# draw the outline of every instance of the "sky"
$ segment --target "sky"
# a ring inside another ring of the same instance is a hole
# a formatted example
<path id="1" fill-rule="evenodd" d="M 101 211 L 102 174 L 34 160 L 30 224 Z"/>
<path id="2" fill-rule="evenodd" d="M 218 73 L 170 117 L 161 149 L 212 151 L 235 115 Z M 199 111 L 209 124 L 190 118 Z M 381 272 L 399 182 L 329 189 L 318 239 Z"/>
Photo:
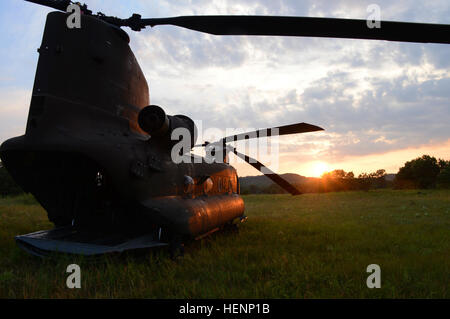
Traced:
<path id="1" fill-rule="evenodd" d="M 425 154 L 450 160 L 450 45 L 343 39 L 286 37 L 213 36 L 170 26 L 159 26 L 136 33 L 125 27 L 131 38 L 131 47 L 149 83 L 151 103 L 162 106 L 168 114 L 184 114 L 201 123 L 203 129 L 216 128 L 225 132 L 228 128 L 247 130 L 304 122 L 321 126 L 325 131 L 276 138 L 274 142 L 278 151 L 277 161 L 268 166 L 278 173 L 295 173 L 307 176 L 320 176 L 325 170 L 342 169 L 358 174 L 383 169 L 394 174 L 407 161 Z M 125 18 L 135 12 L 147 17 L 220 14 L 305 16 L 367 19 L 367 7 L 372 3 L 379 6 L 382 20 L 449 24 L 450 4 L 449 0 L 419 1 L 367 1 L 353 0 L 341 1 L 317 0 L 313 1 L 275 0 L 226 0 L 152 1 L 86 0 L 91 10 Z M 52 10 L 20 0 L 1 0 L 0 5 L 0 40 L 2 44 L 0 54 L 0 143 L 7 139 L 24 133 L 33 82 L 46 14 Z M 232 160 L 240 176 L 260 174 L 255 169 L 239 160 Z M 238 143 L 238 150 L 245 151 L 246 146 Z M 264 154 L 255 154 L 262 161 Z"/>

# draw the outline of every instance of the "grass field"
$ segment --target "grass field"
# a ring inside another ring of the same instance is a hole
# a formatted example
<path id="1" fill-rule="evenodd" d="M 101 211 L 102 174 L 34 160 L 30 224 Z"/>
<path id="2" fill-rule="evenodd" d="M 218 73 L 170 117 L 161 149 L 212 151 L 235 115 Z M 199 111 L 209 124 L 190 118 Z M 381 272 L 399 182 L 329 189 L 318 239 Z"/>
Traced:
<path id="1" fill-rule="evenodd" d="M 223 233 L 187 245 L 185 258 L 172 262 L 165 250 L 105 257 L 95 262 L 85 260 L 80 257 L 61 256 L 44 260 L 27 254 L 16 246 L 13 236 L 51 227 L 44 210 L 29 196 L 0 199 L 0 298 L 249 298 L 450 298 L 450 191 L 439 190 L 383 191 L 310 194 L 294 197 L 287 195 L 244 195 L 248 222 L 241 226 L 239 234 Z M 66 266 L 75 262 L 81 266 L 81 289 L 67 289 L 66 284 Z M 370 264 L 378 264 L 381 268 L 381 289 L 369 289 L 366 285 L 367 274 L 366 267 Z"/>

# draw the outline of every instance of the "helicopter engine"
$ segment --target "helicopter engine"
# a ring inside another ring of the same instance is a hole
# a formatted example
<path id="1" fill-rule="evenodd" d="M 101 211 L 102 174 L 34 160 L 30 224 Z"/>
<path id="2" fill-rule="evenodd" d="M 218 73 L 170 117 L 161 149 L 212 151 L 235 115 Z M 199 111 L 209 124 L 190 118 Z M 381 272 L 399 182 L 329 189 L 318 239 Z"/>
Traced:
<path id="1" fill-rule="evenodd" d="M 149 134 L 154 139 L 161 140 L 165 142 L 169 142 L 168 145 L 171 146 L 178 142 L 179 134 L 174 130 L 179 129 L 186 129 L 180 133 L 184 136 L 188 135 L 190 139 L 190 148 L 194 147 L 197 137 L 197 129 L 193 120 L 187 116 L 183 115 L 173 115 L 175 116 L 166 115 L 165 111 L 160 107 L 156 105 L 149 105 L 140 110 L 138 117 L 138 123 L 141 129 Z"/>

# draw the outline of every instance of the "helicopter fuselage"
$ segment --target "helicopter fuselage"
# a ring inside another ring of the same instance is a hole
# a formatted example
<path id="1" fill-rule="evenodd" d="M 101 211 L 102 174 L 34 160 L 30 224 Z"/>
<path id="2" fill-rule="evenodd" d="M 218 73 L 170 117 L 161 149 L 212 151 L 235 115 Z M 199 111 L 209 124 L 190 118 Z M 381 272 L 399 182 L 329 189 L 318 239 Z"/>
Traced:
<path id="1" fill-rule="evenodd" d="M 139 112 L 150 103 L 147 81 L 129 45 L 129 38 L 125 31 L 92 16 L 82 16 L 81 28 L 68 29 L 66 25 L 67 13 L 53 12 L 48 15 L 41 47 L 25 134 L 4 142 L 0 149 L 0 156 L 6 168 L 26 192 L 32 193 L 48 213 L 49 219 L 57 226 L 73 225 L 81 227 L 125 226 L 143 229 L 159 227 L 182 236 L 197 236 L 207 233 L 244 215 L 244 203 L 239 194 L 239 183 L 236 170 L 226 163 L 208 163 L 203 159 L 194 161 L 194 155 L 184 153 L 185 163 L 174 163 L 167 142 L 168 137 L 160 138 L 152 137 L 141 129 L 137 120 Z M 180 116 L 181 121 L 187 117 Z"/>

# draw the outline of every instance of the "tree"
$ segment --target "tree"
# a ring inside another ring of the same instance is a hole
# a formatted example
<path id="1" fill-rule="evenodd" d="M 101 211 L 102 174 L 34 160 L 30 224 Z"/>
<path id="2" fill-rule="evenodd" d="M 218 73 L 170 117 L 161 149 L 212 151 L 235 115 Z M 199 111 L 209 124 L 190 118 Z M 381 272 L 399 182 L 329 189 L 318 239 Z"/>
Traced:
<path id="1" fill-rule="evenodd" d="M 263 193 L 270 194 L 282 194 L 287 192 L 277 184 L 273 183 L 264 189 Z"/>
<path id="2" fill-rule="evenodd" d="M 386 175 L 386 171 L 384 169 L 380 169 L 375 172 L 369 174 L 370 177 L 375 178 L 384 178 Z"/>
<path id="3" fill-rule="evenodd" d="M 450 165 L 441 170 L 437 178 L 437 183 L 438 187 L 443 188 L 450 188 Z"/>
<path id="4" fill-rule="evenodd" d="M 320 189 L 324 192 L 331 191 L 340 191 L 359 190 L 363 190 L 367 191 L 373 188 L 384 188 L 388 186 L 385 179 L 386 173 L 385 169 L 380 169 L 375 172 L 369 173 L 362 173 L 358 175 L 357 179 L 352 171 L 346 173 L 343 169 L 338 169 L 330 172 L 324 173 L 322 176 Z"/>
<path id="5" fill-rule="evenodd" d="M 358 175 L 358 179 L 365 179 L 369 178 L 369 174 L 368 174 L 364 172 L 365 173 L 361 173 Z"/>
<path id="6" fill-rule="evenodd" d="M 330 172 L 327 172 L 322 175 L 322 178 L 328 179 L 333 178 L 331 179 L 336 179 L 345 178 L 345 177 L 347 174 L 344 170 L 340 169 L 337 169 Z"/>
<path id="7" fill-rule="evenodd" d="M 423 155 L 423 156 L 410 161 L 406 162 L 404 166 L 400 168 L 396 176 L 395 181 L 396 186 L 402 188 L 407 187 L 430 188 L 435 187 L 438 176 L 440 172 L 440 168 L 438 162 L 435 158 L 428 155 Z"/>
<path id="8" fill-rule="evenodd" d="M 438 162 L 438 164 L 440 168 L 441 172 L 447 168 L 449 168 L 450 166 L 450 161 L 442 160 L 444 159 L 439 159 Z"/>
<path id="9" fill-rule="evenodd" d="M 0 196 L 15 195 L 19 194 L 23 192 L 22 190 L 13 179 L 5 168 L 4 168 L 2 163 L 0 161 Z"/>
<path id="10" fill-rule="evenodd" d="M 257 194 L 261 193 L 261 190 L 257 185 L 251 184 L 248 189 L 248 193 L 251 194 Z"/>
<path id="11" fill-rule="evenodd" d="M 383 188 L 387 187 L 387 184 L 385 179 L 386 173 L 385 169 L 378 169 L 377 171 L 370 173 L 366 173 L 364 172 L 358 175 L 357 184 L 359 189 L 367 191 L 371 189 L 372 188 Z"/>
<path id="12" fill-rule="evenodd" d="M 344 178 L 349 179 L 353 179 L 354 177 L 354 173 L 353 172 L 350 172 L 346 173 L 346 174 Z"/>

